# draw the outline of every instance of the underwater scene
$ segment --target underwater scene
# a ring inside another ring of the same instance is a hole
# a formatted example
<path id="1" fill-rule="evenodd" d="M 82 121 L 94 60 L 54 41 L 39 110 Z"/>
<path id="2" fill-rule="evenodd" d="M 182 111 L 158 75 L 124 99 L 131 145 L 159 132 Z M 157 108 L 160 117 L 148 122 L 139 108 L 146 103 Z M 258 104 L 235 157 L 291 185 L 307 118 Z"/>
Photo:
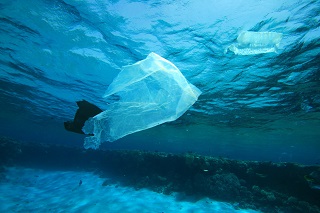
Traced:
<path id="1" fill-rule="evenodd" d="M 22 0 L 18 1 L 0 0 L 0 212 L 86 212 L 205 213 L 209 212 L 272 213 L 320 212 L 320 0 L 314 0 L 179 0 L 175 1 L 135 0 Z"/>

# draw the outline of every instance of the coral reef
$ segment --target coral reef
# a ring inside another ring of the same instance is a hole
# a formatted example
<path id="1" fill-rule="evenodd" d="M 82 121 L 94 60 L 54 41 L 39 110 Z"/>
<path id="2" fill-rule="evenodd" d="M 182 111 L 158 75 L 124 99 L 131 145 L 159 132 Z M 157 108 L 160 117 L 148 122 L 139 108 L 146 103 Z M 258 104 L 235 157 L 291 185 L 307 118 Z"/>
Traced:
<path id="1" fill-rule="evenodd" d="M 111 178 L 120 184 L 132 186 L 137 189 L 148 188 L 160 193 L 169 194 L 176 192 L 187 195 L 192 195 L 199 198 L 207 197 L 232 203 L 237 208 L 248 208 L 260 210 L 264 212 L 320 212 L 320 189 L 317 190 L 319 166 L 309 166 L 292 163 L 279 163 L 235 160 L 206 156 L 202 156 L 191 153 L 181 154 L 175 154 L 155 152 L 115 150 L 84 150 L 77 148 L 26 143 L 21 143 L 5 138 L 0 138 L 0 166 L 19 166 L 62 169 L 84 169 L 98 172 L 101 176 Z M 111 179 L 107 179 L 103 185 L 108 185 Z"/>

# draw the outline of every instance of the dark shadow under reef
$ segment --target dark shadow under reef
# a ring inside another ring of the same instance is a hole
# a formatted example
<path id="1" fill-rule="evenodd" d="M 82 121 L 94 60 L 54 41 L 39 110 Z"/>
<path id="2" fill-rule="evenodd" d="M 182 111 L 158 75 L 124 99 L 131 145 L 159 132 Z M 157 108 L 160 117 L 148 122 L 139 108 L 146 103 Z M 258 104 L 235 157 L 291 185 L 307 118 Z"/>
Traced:
<path id="1" fill-rule="evenodd" d="M 169 194 L 173 192 L 180 192 L 176 199 L 188 200 L 192 202 L 194 198 L 208 197 L 217 200 L 233 203 L 235 207 L 256 209 L 265 212 L 320 212 L 320 188 L 318 190 L 320 166 L 308 166 L 291 163 L 280 163 L 233 160 L 222 158 L 203 156 L 190 153 L 177 155 L 177 154 L 137 151 L 86 150 L 75 148 L 43 144 L 22 143 L 6 138 L 0 137 L 0 160 L 1 172 L 8 166 L 21 166 L 46 169 L 79 170 L 97 171 L 103 177 L 112 177 L 112 182 L 135 187 L 136 189 L 147 188 L 160 193 Z M 105 181 L 103 185 L 107 185 L 111 182 Z"/>

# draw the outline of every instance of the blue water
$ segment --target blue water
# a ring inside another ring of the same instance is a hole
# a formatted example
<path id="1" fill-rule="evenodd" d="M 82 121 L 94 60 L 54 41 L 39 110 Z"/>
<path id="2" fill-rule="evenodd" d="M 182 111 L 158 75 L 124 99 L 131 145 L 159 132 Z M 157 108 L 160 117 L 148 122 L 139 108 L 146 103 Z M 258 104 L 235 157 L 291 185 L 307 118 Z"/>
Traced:
<path id="1" fill-rule="evenodd" d="M 297 162 L 309 164 L 319 163 L 320 137 L 320 1 L 303 0 L 253 1 L 255 0 L 237 1 L 226 0 L 216 1 L 144 1 L 124 0 L 96 1 L 56 0 L 10 1 L 2 0 L 0 4 L 0 84 L 1 93 L 0 134 L 29 142 L 64 144 L 70 146 L 82 146 L 84 137 L 64 130 L 62 122 L 72 119 L 77 108 L 75 101 L 86 99 L 104 109 L 102 96 L 110 83 L 125 65 L 132 64 L 144 58 L 151 52 L 155 52 L 174 63 L 188 80 L 203 92 L 197 101 L 180 119 L 129 136 L 112 143 L 106 143 L 100 148 L 109 149 L 135 149 L 174 152 L 195 152 L 203 154 L 241 159 Z M 269 32 L 283 33 L 283 37 L 277 52 L 257 55 L 236 55 L 226 49 L 236 41 L 237 37 L 242 31 Z"/>

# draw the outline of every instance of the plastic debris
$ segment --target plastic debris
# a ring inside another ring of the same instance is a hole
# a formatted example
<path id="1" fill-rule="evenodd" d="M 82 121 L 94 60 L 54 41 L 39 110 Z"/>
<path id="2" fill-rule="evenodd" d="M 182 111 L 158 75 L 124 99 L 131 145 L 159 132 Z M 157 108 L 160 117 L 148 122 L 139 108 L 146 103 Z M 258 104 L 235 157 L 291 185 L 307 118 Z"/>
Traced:
<path id="1" fill-rule="evenodd" d="M 229 50 L 233 52 L 237 55 L 251 55 L 267 53 L 276 52 L 279 47 L 280 43 L 282 39 L 282 35 L 281 33 L 271 32 L 261 32 L 243 31 L 245 32 L 241 32 L 237 38 L 237 42 L 236 44 L 232 44 L 228 47 L 226 51 Z"/>
<path id="2" fill-rule="evenodd" d="M 83 129 L 86 134 L 93 135 L 85 138 L 84 148 L 90 148 L 97 149 L 103 141 L 107 141 L 112 142 L 129 134 L 156 126 L 163 123 L 172 121 L 178 118 L 194 104 L 201 92 L 198 88 L 188 82 L 177 67 L 174 64 L 154 53 L 150 53 L 147 58 L 136 63 L 122 68 L 122 70 L 109 86 L 103 98 L 109 103 L 106 107 L 106 110 L 87 121 Z"/>

